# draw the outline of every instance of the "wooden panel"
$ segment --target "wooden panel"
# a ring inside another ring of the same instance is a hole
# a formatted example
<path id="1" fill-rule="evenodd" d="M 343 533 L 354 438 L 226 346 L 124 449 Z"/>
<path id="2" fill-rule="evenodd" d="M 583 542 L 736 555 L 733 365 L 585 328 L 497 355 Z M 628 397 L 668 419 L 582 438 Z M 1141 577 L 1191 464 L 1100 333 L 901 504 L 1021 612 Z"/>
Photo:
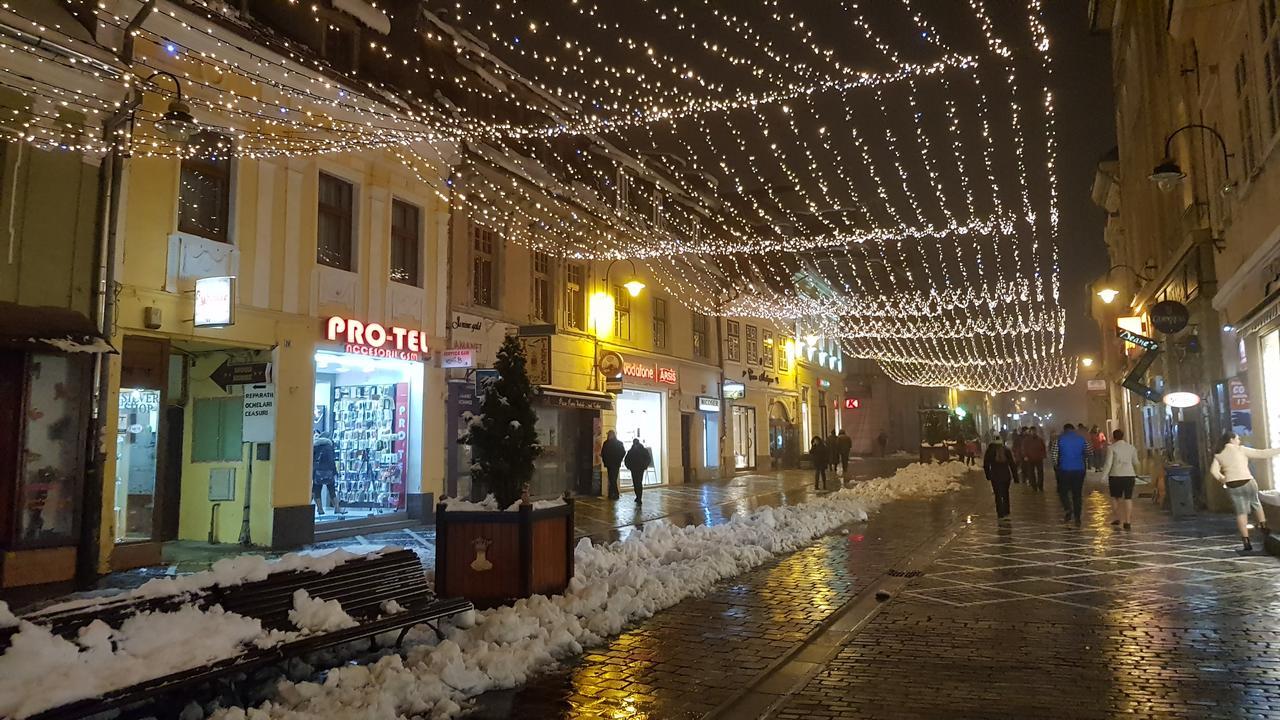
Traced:
<path id="1" fill-rule="evenodd" d="M 72 547 L 43 549 L 6 552 L 0 558 L 0 586 L 5 588 L 70 581 L 75 577 L 76 549 Z"/>
<path id="2" fill-rule="evenodd" d="M 168 346 L 167 341 L 157 339 L 137 337 L 126 337 L 123 342 L 121 360 L 121 376 L 120 387 L 125 388 L 143 388 L 161 390 L 166 390 L 168 383 Z"/>
<path id="3" fill-rule="evenodd" d="M 162 544 L 158 542 L 132 542 L 115 545 L 112 551 L 110 561 L 111 571 L 118 571 L 160 564 L 162 563 Z"/>
<path id="4" fill-rule="evenodd" d="M 444 543 L 446 548 L 445 566 L 448 576 L 445 586 L 449 596 L 464 597 L 478 604 L 499 601 L 518 596 L 520 589 L 520 567 L 519 525 L 514 522 L 475 522 L 451 518 L 445 525 L 436 529 L 440 533 L 448 533 Z M 487 570 L 474 570 L 472 564 L 477 558 L 474 542 L 478 538 L 487 538 L 493 542 L 486 552 L 485 559 L 493 566 Z"/>
<path id="5" fill-rule="evenodd" d="M 545 518 L 535 518 L 533 522 L 533 590 L 535 594 L 553 595 L 563 592 L 568 583 L 568 563 L 566 551 L 566 534 L 569 530 L 569 519 L 564 516 Z"/>

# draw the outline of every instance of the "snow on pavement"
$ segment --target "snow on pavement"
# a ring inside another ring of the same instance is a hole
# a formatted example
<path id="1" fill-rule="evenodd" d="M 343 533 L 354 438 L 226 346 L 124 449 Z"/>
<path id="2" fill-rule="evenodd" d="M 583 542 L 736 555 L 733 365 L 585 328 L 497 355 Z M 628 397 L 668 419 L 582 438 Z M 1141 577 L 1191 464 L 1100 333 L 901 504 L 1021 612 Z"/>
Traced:
<path id="1" fill-rule="evenodd" d="M 968 471 L 963 463 L 909 465 L 891 477 L 868 481 L 798 505 L 761 508 L 753 512 L 735 514 L 726 524 L 678 527 L 652 522 L 622 541 L 598 546 L 583 538 L 575 550 L 575 576 L 564 596 L 537 596 L 482 613 L 469 613 L 447 629 L 447 638 L 437 644 L 425 632 L 414 637 L 422 642 L 367 665 L 344 666 L 327 672 L 323 682 L 280 683 L 277 699 L 253 708 L 231 708 L 215 712 L 214 720 L 392 720 L 403 717 L 449 718 L 461 712 L 464 701 L 487 691 L 520 686 L 546 667 L 621 632 L 624 627 L 694 595 L 706 594 L 719 581 L 759 565 L 776 554 L 800 549 L 817 537 L 850 522 L 861 521 L 885 502 L 902 498 L 932 496 L 960 488 L 957 480 Z"/>

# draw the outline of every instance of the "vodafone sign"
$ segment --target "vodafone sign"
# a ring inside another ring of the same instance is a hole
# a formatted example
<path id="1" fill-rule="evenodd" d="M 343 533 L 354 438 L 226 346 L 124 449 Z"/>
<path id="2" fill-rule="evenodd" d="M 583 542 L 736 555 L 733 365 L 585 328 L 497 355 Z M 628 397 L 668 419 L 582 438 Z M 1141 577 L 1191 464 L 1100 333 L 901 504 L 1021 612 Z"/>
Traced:
<path id="1" fill-rule="evenodd" d="M 351 354 L 408 360 L 420 360 L 422 355 L 429 352 L 427 334 L 423 331 L 394 326 L 385 326 L 378 323 L 368 323 L 333 315 L 326 323 L 326 338 L 330 341 L 344 343 L 344 351 Z"/>

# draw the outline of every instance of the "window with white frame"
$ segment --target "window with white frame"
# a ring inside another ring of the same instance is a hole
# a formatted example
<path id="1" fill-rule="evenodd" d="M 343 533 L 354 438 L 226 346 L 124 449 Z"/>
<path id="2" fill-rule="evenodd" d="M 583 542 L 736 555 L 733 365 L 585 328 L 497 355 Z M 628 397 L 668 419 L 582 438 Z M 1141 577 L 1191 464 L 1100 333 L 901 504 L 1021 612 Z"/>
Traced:
<path id="1" fill-rule="evenodd" d="M 543 322 L 550 322 L 553 316 L 552 303 L 552 289 L 551 260 L 549 255 L 544 252 L 534 252 L 532 260 L 531 303 L 531 318 Z"/>
<path id="2" fill-rule="evenodd" d="M 200 155 L 181 159 L 178 213 L 178 231 L 218 242 L 229 242 L 229 224 L 231 185 L 231 140 L 221 135 L 210 132 L 201 132 L 192 138 L 191 146 L 199 148 Z"/>
<path id="3" fill-rule="evenodd" d="M 709 320 L 708 316 L 692 311 L 692 333 L 693 353 L 696 358 L 709 358 L 708 336 L 709 332 Z"/>
<path id="4" fill-rule="evenodd" d="M 495 284 L 496 258 L 498 243 L 495 233 L 491 230 L 478 225 L 471 225 L 472 251 L 472 302 L 476 305 L 497 308 Z"/>
<path id="5" fill-rule="evenodd" d="M 627 289 L 618 285 L 614 285 L 612 291 L 614 302 L 614 326 L 613 331 L 616 338 L 622 340 L 631 340 L 631 295 Z"/>
<path id="6" fill-rule="evenodd" d="M 777 370 L 780 372 L 789 372 L 790 368 L 790 363 L 786 347 L 788 343 L 788 339 L 779 337 L 777 344 Z"/>
<path id="7" fill-rule="evenodd" d="M 726 322 L 726 356 L 729 361 L 739 362 L 741 359 L 741 339 L 740 322 L 730 320 Z"/>
<path id="8" fill-rule="evenodd" d="M 1265 110 L 1268 121 L 1267 125 L 1271 138 L 1280 132 L 1280 0 L 1258 0 L 1259 36 L 1263 38 L 1261 47 L 1264 70 L 1265 92 L 1266 97 Z"/>
<path id="9" fill-rule="evenodd" d="M 578 330 L 585 330 L 586 308 L 585 303 L 586 269 L 585 265 L 578 263 L 568 263 L 565 269 L 565 287 L 564 291 L 565 317 L 566 326 Z"/>
<path id="10" fill-rule="evenodd" d="M 1238 125 L 1244 170 L 1244 175 L 1249 176 L 1255 167 L 1257 159 L 1254 120 L 1253 89 L 1250 84 L 1247 53 L 1241 52 L 1233 74 L 1237 103 Z"/>
<path id="11" fill-rule="evenodd" d="M 655 297 L 653 300 L 653 343 L 655 349 L 665 349 L 667 345 L 667 305 L 665 299 Z"/>
<path id="12" fill-rule="evenodd" d="M 749 324 L 745 326 L 745 356 L 747 365 L 755 365 L 759 363 L 760 357 L 759 347 L 758 328 Z"/>
<path id="13" fill-rule="evenodd" d="M 774 332 L 765 328 L 762 332 L 762 343 L 761 364 L 768 369 L 774 367 Z"/>

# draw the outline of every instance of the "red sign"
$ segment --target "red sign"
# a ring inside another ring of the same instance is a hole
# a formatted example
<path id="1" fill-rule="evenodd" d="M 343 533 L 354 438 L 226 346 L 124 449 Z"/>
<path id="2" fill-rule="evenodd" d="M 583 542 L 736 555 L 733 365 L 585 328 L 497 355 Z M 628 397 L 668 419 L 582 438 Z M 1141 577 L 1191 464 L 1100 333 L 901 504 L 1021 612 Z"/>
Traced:
<path id="1" fill-rule="evenodd" d="M 334 315 L 327 322 L 326 338 L 330 341 L 344 342 L 344 352 L 373 357 L 418 360 L 424 354 L 429 352 L 427 334 L 423 331 L 394 326 L 386 326 L 376 323 L 367 323 Z"/>
<path id="2" fill-rule="evenodd" d="M 1246 386 L 1237 378 L 1231 378 L 1228 382 L 1230 397 L 1230 409 L 1233 411 L 1246 411 L 1251 409 L 1250 402 Z"/>
<path id="3" fill-rule="evenodd" d="M 659 367 L 658 369 L 657 376 L 658 382 L 673 385 L 678 385 L 678 380 L 677 371 L 675 368 Z"/>
<path id="4" fill-rule="evenodd" d="M 846 398 L 844 401 L 844 405 L 845 409 L 860 409 L 860 399 L 854 398 Z"/>

